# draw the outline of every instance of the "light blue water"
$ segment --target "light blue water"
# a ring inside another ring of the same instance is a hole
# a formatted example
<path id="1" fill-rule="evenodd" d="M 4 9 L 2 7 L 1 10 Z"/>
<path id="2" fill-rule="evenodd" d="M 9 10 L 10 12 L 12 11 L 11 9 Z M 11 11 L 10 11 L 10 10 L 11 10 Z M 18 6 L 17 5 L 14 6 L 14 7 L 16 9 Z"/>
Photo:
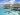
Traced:
<path id="1" fill-rule="evenodd" d="M 0 15 L 8 15 L 8 14 L 5 10 L 0 8 Z M 4 12 L 5 12 L 5 13 L 4 14 Z"/>
<path id="2" fill-rule="evenodd" d="M 0 15 L 9 15 L 8 12 L 5 12 L 7 11 L 1 8 L 0 9 Z M 13 11 L 14 13 L 16 12 L 14 11 Z"/>

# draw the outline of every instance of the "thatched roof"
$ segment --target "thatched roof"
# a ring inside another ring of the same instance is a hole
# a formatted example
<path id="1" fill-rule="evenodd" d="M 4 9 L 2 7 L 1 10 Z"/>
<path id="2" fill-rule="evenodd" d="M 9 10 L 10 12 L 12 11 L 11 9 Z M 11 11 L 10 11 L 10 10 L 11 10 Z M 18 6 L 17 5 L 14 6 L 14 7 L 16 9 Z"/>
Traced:
<path id="1" fill-rule="evenodd" d="M 11 6 L 17 7 L 20 7 L 20 4 L 15 4 Z"/>

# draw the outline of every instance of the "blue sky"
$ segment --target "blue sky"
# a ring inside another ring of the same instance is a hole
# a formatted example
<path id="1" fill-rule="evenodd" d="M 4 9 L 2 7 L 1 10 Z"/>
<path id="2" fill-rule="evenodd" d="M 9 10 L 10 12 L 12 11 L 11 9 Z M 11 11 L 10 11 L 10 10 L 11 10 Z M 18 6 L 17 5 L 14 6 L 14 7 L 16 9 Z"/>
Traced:
<path id="1" fill-rule="evenodd" d="M 17 4 L 18 2 L 20 5 L 20 0 L 15 0 Z"/>
<path id="2" fill-rule="evenodd" d="M 0 0 L 0 2 L 6 1 L 7 2 L 11 0 Z"/>
<path id="3" fill-rule="evenodd" d="M 4 3 L 9 2 L 13 3 L 15 0 L 0 0 L 0 4 Z"/>
<path id="4" fill-rule="evenodd" d="M 6 0 L 0 0 L 0 2 L 4 1 L 8 1 Z M 16 2 L 20 2 L 20 0 L 15 0 Z M 9 1 L 10 1 L 11 0 L 9 0 Z"/>
<path id="5" fill-rule="evenodd" d="M 15 0 L 16 2 L 20 2 L 20 0 Z"/>
<path id="6" fill-rule="evenodd" d="M 9 1 L 7 0 L 0 0 L 0 3 L 4 3 Z M 14 1 L 19 2 L 20 2 L 20 0 L 8 0 L 10 1 L 13 3 Z"/>

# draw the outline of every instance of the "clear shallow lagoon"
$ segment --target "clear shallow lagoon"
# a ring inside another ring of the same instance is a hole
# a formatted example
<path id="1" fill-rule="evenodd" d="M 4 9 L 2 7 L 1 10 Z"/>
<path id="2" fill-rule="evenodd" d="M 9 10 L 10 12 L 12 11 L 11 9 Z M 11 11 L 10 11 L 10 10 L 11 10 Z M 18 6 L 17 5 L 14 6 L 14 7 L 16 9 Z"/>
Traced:
<path id="1" fill-rule="evenodd" d="M 8 13 L 3 13 L 6 12 L 5 10 L 0 8 L 0 15 L 6 15 L 7 14 L 8 15 Z"/>
<path id="2" fill-rule="evenodd" d="M 17 13 L 17 15 L 19 14 L 15 11 L 11 11 L 9 12 L 13 12 L 8 14 L 8 12 L 6 12 L 6 10 L 2 8 L 0 8 L 0 15 L 12 15 Z M 10 10 L 10 9 L 9 8 L 9 10 Z M 8 10 L 7 9 L 7 11 L 8 11 Z"/>

